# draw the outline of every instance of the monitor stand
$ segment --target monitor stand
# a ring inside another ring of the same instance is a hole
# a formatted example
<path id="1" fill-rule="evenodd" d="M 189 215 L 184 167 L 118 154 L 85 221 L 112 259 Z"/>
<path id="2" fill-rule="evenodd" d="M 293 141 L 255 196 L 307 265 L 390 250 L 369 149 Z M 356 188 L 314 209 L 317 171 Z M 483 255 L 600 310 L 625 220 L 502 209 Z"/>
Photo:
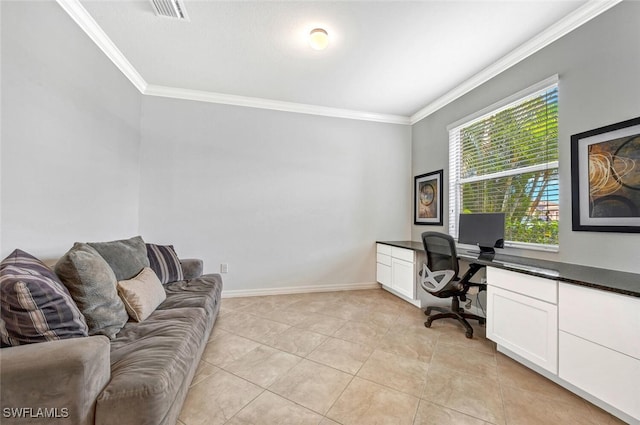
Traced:
<path id="1" fill-rule="evenodd" d="M 492 260 L 495 256 L 495 250 L 493 247 L 489 247 L 479 246 L 480 250 L 479 258 L 482 259 Z"/>

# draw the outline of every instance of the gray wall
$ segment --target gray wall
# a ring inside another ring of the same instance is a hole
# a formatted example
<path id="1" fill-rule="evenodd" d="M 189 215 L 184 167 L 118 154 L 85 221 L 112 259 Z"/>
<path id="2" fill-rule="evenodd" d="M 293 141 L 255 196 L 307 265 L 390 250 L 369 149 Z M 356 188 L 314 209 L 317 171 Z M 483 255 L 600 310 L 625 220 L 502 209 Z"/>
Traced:
<path id="1" fill-rule="evenodd" d="M 175 244 L 178 255 L 204 257 L 206 271 L 217 272 L 221 263 L 229 263 L 229 274 L 225 276 L 225 291 L 263 289 L 334 284 L 370 283 L 375 281 L 375 240 L 380 239 L 408 238 L 410 234 L 411 164 L 410 127 L 154 97 L 143 99 L 140 231 L 148 241 Z"/>
<path id="2" fill-rule="evenodd" d="M 640 2 L 623 2 L 464 96 L 422 120 L 413 126 L 412 161 L 413 175 L 445 168 L 445 226 L 439 230 L 447 232 L 448 150 L 448 125 L 554 74 L 559 74 L 560 209 L 560 251 L 556 254 L 544 254 L 532 251 L 521 254 L 573 263 L 640 273 L 640 234 L 577 232 L 571 231 L 571 206 L 570 135 L 640 116 Z M 426 226 L 412 226 L 413 240 L 419 240 L 421 232 L 426 231 Z"/>
<path id="3" fill-rule="evenodd" d="M 139 160 L 140 134 L 139 130 L 141 95 L 101 51 L 55 2 L 19 2 L 1 1 L 1 59 L 2 69 L 1 190 L 0 255 L 7 256 L 14 248 L 20 248 L 42 258 L 58 258 L 77 240 L 104 240 L 133 236 L 138 230 Z"/>

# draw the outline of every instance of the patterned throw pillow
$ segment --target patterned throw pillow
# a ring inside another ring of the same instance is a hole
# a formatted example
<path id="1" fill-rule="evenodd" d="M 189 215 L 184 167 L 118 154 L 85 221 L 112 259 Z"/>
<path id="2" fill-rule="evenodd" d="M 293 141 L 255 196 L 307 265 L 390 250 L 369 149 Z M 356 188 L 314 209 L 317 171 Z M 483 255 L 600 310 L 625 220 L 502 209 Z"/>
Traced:
<path id="1" fill-rule="evenodd" d="M 177 281 L 184 280 L 183 271 L 178 257 L 172 245 L 166 245 L 166 246 L 150 244 L 146 244 L 148 257 L 151 269 L 155 272 L 162 284 L 170 283 Z"/>
<path id="2" fill-rule="evenodd" d="M 64 286 L 50 269 L 39 260 L 24 251 L 16 250 L 0 263 L 0 339 L 3 346 L 10 346 L 87 336 L 88 328 L 84 318 Z"/>

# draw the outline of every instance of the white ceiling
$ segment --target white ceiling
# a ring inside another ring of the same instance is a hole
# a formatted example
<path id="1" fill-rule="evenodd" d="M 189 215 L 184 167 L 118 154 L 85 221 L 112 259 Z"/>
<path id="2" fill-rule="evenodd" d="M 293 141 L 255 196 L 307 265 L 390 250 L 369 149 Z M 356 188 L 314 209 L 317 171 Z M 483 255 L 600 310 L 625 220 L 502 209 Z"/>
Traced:
<path id="1" fill-rule="evenodd" d="M 177 21 L 155 16 L 149 1 L 110 1 L 82 0 L 81 4 L 148 85 L 208 92 L 224 97 L 230 95 L 406 117 L 414 115 L 509 54 L 559 23 L 569 21 L 593 1 L 413 1 L 206 1 L 184 0 L 190 21 Z M 325 51 L 314 51 L 307 45 L 306 36 L 311 29 L 320 26 L 329 31 L 330 45 Z"/>

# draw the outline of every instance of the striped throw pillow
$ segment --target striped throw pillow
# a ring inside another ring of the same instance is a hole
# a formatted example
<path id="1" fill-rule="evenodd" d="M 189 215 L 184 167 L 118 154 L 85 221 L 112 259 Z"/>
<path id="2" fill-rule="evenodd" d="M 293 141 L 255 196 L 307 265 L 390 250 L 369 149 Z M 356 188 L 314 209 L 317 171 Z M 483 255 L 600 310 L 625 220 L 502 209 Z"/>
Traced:
<path id="1" fill-rule="evenodd" d="M 178 257 L 172 245 L 164 245 L 146 244 L 147 250 L 147 255 L 150 263 L 150 267 L 156 274 L 162 284 L 170 283 L 177 281 L 184 280 L 183 270 Z"/>
<path id="2" fill-rule="evenodd" d="M 32 343 L 88 336 L 88 328 L 84 318 L 65 287 L 51 270 L 39 260 L 24 251 L 16 250 L 0 263 L 0 340 L 3 346 L 14 346 Z"/>

